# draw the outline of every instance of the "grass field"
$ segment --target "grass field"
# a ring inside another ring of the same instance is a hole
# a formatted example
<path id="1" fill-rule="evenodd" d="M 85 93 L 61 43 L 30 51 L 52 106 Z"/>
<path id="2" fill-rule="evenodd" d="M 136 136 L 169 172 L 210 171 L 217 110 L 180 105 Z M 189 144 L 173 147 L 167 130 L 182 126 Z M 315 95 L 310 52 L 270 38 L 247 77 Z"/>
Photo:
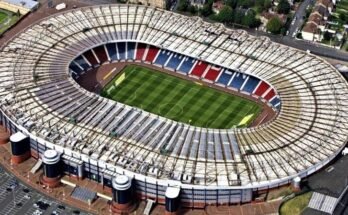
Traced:
<path id="1" fill-rule="evenodd" d="M 0 9 L 0 35 L 6 31 L 10 27 L 18 22 L 20 18 L 21 17 L 12 12 L 2 9 Z"/>
<path id="2" fill-rule="evenodd" d="M 282 204 L 281 208 L 280 209 L 280 215 L 300 215 L 307 206 L 309 202 L 312 195 L 312 192 L 308 192 L 301 195 L 295 197 Z"/>
<path id="3" fill-rule="evenodd" d="M 146 68 L 134 65 L 129 65 L 109 83 L 102 90 L 101 95 L 116 101 L 140 108 L 146 111 L 177 121 L 182 122 L 201 127 L 216 128 L 246 127 L 258 116 L 261 111 L 261 107 L 255 102 L 201 85 L 197 83 L 185 80 L 163 73 Z"/>
<path id="4" fill-rule="evenodd" d="M 9 16 L 7 14 L 1 11 L 0 12 L 0 23 L 1 23 Z"/>

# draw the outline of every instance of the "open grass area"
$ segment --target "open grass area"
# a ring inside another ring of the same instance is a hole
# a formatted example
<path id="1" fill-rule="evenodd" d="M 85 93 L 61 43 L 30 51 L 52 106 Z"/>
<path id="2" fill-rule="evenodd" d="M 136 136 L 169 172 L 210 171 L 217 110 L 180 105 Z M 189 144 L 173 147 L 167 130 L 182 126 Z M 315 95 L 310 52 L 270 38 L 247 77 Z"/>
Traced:
<path id="1" fill-rule="evenodd" d="M 7 14 L 1 11 L 0 12 L 0 23 L 4 22 L 8 16 Z"/>
<path id="2" fill-rule="evenodd" d="M 195 126 L 213 128 L 248 127 L 261 111 L 261 107 L 255 102 L 214 89 L 200 85 L 201 84 L 185 80 L 143 67 L 134 65 L 129 65 L 119 74 L 102 90 L 101 95 L 119 102 L 140 108 L 144 110 L 173 120 L 190 124 Z"/>
<path id="3" fill-rule="evenodd" d="M 21 17 L 14 13 L 3 9 L 0 9 L 0 35 L 6 31 L 9 28 L 13 25 L 17 23 Z"/>
<path id="4" fill-rule="evenodd" d="M 309 202 L 312 195 L 312 192 L 308 192 L 301 195 L 295 197 L 282 204 L 282 205 L 280 209 L 280 215 L 300 215 L 302 212 L 307 206 Z"/>

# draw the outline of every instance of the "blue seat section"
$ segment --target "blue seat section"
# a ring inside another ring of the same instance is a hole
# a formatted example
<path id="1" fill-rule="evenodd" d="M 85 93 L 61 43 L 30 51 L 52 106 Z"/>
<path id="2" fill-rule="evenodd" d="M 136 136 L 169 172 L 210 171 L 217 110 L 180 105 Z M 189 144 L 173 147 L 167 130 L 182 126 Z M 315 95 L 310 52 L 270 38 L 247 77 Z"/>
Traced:
<path id="1" fill-rule="evenodd" d="M 135 58 L 135 43 L 131 42 L 128 42 L 127 45 L 127 59 L 134 60 Z"/>
<path id="2" fill-rule="evenodd" d="M 74 80 L 77 80 L 79 76 L 72 72 L 71 75 Z"/>
<path id="3" fill-rule="evenodd" d="M 125 60 L 126 58 L 126 46 L 125 42 L 120 42 L 122 43 L 117 43 L 117 45 L 119 56 L 119 60 Z"/>
<path id="4" fill-rule="evenodd" d="M 185 73 L 189 73 L 189 72 L 192 68 L 195 62 L 195 60 L 194 59 L 189 57 L 185 57 L 185 58 L 182 64 L 178 70 L 183 72 Z"/>
<path id="5" fill-rule="evenodd" d="M 256 78 L 252 76 L 249 76 L 249 78 L 247 82 L 244 86 L 242 90 L 248 92 L 248 93 L 252 93 L 255 89 L 259 82 L 259 79 Z"/>
<path id="6" fill-rule="evenodd" d="M 86 70 L 90 67 L 88 63 L 86 62 L 82 56 L 78 56 L 80 57 L 77 57 L 74 61 L 80 65 L 84 70 Z"/>
<path id="7" fill-rule="evenodd" d="M 169 51 L 165 50 L 161 50 L 160 53 L 155 61 L 155 64 L 164 65 L 170 56 L 171 53 Z"/>
<path id="8" fill-rule="evenodd" d="M 225 71 L 221 74 L 217 82 L 223 84 L 223 85 L 227 85 L 228 84 L 230 80 L 233 75 L 233 74 L 234 73 L 229 70 L 226 71 L 228 72 Z"/>
<path id="9" fill-rule="evenodd" d="M 273 105 L 271 106 L 273 106 L 277 105 L 280 101 L 281 100 L 277 97 L 274 97 L 270 103 Z"/>
<path id="10" fill-rule="evenodd" d="M 81 68 L 77 66 L 74 62 L 71 62 L 70 66 L 68 67 L 76 73 L 76 74 L 80 74 L 82 72 Z"/>
<path id="11" fill-rule="evenodd" d="M 106 44 L 106 46 L 110 59 L 113 61 L 117 60 L 117 52 L 115 43 L 110 43 Z"/>
<path id="12" fill-rule="evenodd" d="M 171 58 L 167 64 L 166 67 L 173 68 L 171 69 L 176 69 L 180 64 L 184 57 L 181 55 L 176 53 L 174 54 L 173 54 Z"/>
<path id="13" fill-rule="evenodd" d="M 237 73 L 233 79 L 229 86 L 233 87 L 237 89 L 240 89 L 244 82 L 246 77 L 247 77 L 246 75 L 244 79 L 243 76 L 243 74 L 239 73 Z"/>

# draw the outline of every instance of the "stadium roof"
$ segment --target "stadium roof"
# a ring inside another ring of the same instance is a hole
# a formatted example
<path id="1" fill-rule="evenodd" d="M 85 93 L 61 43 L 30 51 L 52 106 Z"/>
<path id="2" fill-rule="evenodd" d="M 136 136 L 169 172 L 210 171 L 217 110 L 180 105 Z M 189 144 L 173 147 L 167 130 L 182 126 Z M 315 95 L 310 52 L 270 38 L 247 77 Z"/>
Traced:
<path id="1" fill-rule="evenodd" d="M 278 186 L 298 176 L 303 177 L 316 171 L 335 157 L 345 145 L 347 141 L 348 115 L 348 87 L 346 82 L 337 70 L 322 59 L 308 53 L 272 42 L 267 37 L 255 37 L 242 30 L 225 29 L 223 25 L 206 23 L 197 17 L 190 17 L 150 7 L 130 5 L 103 5 L 77 9 L 53 15 L 25 29 L 4 46 L 0 55 L 0 96 L 2 103 L 2 111 L 25 132 L 42 144 L 76 158 L 93 162 L 108 170 L 123 172 L 130 176 L 140 180 L 155 181 L 166 184 L 168 179 L 181 182 L 183 186 L 197 186 L 225 188 L 236 187 L 260 188 Z M 227 68 L 256 76 L 274 86 L 281 98 L 282 106 L 277 118 L 258 127 L 237 129 L 214 129 L 200 128 L 176 122 L 100 97 L 81 88 L 69 75 L 68 66 L 74 58 L 89 49 L 106 43 L 117 41 L 136 41 L 150 44 L 209 62 Z M 121 135 L 116 138 L 109 135 L 115 127 Z M 168 148 L 167 153 L 162 153 L 161 148 Z M 144 123 L 142 127 L 138 128 L 139 122 Z"/>

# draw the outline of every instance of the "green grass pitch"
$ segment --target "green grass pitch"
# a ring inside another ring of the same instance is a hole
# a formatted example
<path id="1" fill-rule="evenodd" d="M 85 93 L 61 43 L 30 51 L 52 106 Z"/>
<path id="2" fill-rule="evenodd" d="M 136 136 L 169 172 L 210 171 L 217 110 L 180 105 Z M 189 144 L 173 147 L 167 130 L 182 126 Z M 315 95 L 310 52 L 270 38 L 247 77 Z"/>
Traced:
<path id="1" fill-rule="evenodd" d="M 177 121 L 182 122 L 201 127 L 222 129 L 236 127 L 246 127 L 258 116 L 261 111 L 261 107 L 255 102 L 236 96 L 189 81 L 182 79 L 144 67 L 133 65 L 129 65 L 109 83 L 104 88 L 101 93 L 101 96 L 132 106 L 137 107 L 149 112 Z"/>

